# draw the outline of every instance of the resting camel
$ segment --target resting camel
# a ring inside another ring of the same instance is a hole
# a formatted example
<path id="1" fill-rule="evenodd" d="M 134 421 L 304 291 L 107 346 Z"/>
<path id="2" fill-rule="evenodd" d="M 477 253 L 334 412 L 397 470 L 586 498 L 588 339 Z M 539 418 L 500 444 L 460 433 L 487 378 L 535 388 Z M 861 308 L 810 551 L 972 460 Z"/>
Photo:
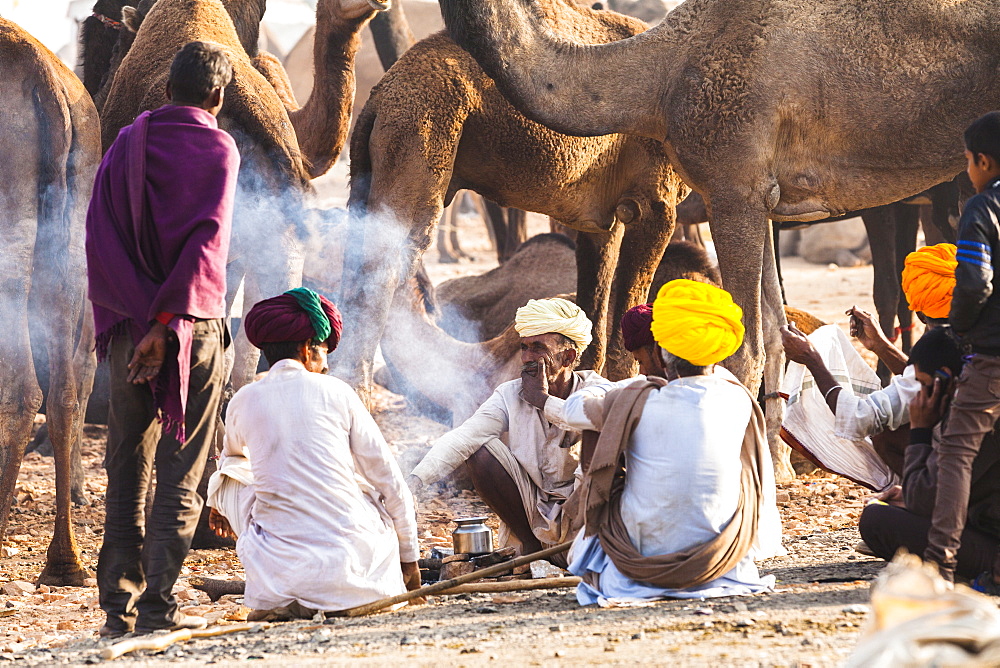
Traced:
<path id="1" fill-rule="evenodd" d="M 534 0 L 440 0 L 450 35 L 471 54 L 518 109 L 554 130 L 584 136 L 621 132 L 660 140 L 684 182 L 707 198 L 724 283 L 743 310 L 747 336 L 729 366 L 750 388 L 757 388 L 766 356 L 762 316 L 767 319 L 768 387 L 778 387 L 782 355 L 777 327 L 782 321 L 768 220 L 816 220 L 896 201 L 951 178 L 964 167 L 960 134 L 973 119 L 1000 105 L 996 52 L 1000 23 L 992 0 L 889 0 L 875 4 L 862 0 L 691 0 L 678 6 L 653 30 L 612 44 L 572 45 L 551 33 L 543 7 Z"/>
<path id="2" fill-rule="evenodd" d="M 56 516 L 53 536 L 39 584 L 81 586 L 88 573 L 81 562 L 71 523 L 71 448 L 82 435 L 83 419 L 94 371 L 93 334 L 85 298 L 84 220 L 101 151 L 98 114 L 83 84 L 57 57 L 17 25 L 0 17 L 0 96 L 4 101 L 0 134 L 0 163 L 5 170 L 0 193 L 4 206 L 4 251 L 0 257 L 0 270 L 4 288 L 0 305 L 6 333 L 0 339 L 0 475 L 0 538 L 5 533 L 22 455 L 30 437 L 34 417 L 43 403 L 31 347 L 45 350 L 48 360 L 47 422 L 56 457 Z"/>
<path id="3" fill-rule="evenodd" d="M 681 187 L 659 142 L 621 135 L 584 139 L 557 134 L 523 117 L 504 98 L 470 57 L 442 33 L 419 42 L 403 55 L 372 92 L 352 134 L 350 218 L 345 268 L 349 277 L 339 303 L 346 309 L 344 342 L 333 358 L 333 372 L 365 391 L 371 381 L 371 365 L 394 289 L 413 272 L 416 261 L 429 244 L 440 213 L 459 189 L 473 190 L 498 204 L 541 212 L 582 233 L 576 251 L 582 270 L 577 288 L 580 305 L 595 320 L 595 344 L 584 357 L 585 365 L 602 368 L 606 341 L 605 325 L 610 301 L 614 313 L 643 296 L 673 227 L 673 212 Z M 581 41 L 605 41 L 641 32 L 646 25 L 622 15 L 580 7 L 566 0 L 546 0 L 545 11 L 560 33 Z M 610 357 L 612 377 L 630 376 L 631 362 L 622 355 Z M 617 323 L 612 323 L 612 341 L 620 348 Z M 619 222 L 628 223 L 624 243 Z"/>
<path id="4" fill-rule="evenodd" d="M 382 351 L 391 377 L 393 390 L 404 394 L 424 412 L 450 425 L 460 424 L 479 407 L 499 384 L 517 377 L 520 372 L 519 337 L 512 327 L 516 310 L 529 300 L 559 296 L 572 299 L 577 277 L 573 242 L 560 234 L 540 234 L 526 241 L 507 264 L 484 274 L 453 279 L 434 288 L 422 269 L 396 293 L 390 313 L 391 325 L 382 337 Z M 648 301 L 663 284 L 678 277 L 719 284 L 719 272 L 703 249 L 689 242 L 670 242 L 654 275 Z M 787 316 L 808 332 L 823 324 L 807 313 L 789 307 Z"/>
<path id="5" fill-rule="evenodd" d="M 234 81 L 227 89 L 225 103 L 218 124 L 235 138 L 242 158 L 235 217 L 233 248 L 230 260 L 230 299 L 246 273 L 245 299 L 248 304 L 301 284 L 302 263 L 299 225 L 307 217 L 303 199 L 310 190 L 309 179 L 325 172 L 336 159 L 345 143 L 353 92 L 353 65 L 361 29 L 383 5 L 371 0 L 320 0 L 317 5 L 316 76 L 320 83 L 306 104 L 299 109 L 286 89 L 284 73 L 265 53 L 252 60 L 242 45 L 240 36 L 259 30 L 260 0 L 157 0 L 141 20 L 135 38 L 110 82 L 107 98 L 101 110 L 104 145 L 109 146 L 122 126 L 132 122 L 139 112 L 165 104 L 165 85 L 173 55 L 183 44 L 197 39 L 224 44 L 234 68 Z M 259 353 L 238 333 L 233 377 L 236 388 L 252 379 Z M 243 28 L 238 30 L 232 17 L 238 18 Z"/>

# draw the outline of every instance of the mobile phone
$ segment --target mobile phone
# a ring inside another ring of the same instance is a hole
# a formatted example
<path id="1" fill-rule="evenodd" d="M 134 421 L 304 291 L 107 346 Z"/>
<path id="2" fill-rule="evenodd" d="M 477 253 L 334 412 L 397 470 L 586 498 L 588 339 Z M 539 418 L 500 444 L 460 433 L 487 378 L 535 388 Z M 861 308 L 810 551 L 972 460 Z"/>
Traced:
<path id="1" fill-rule="evenodd" d="M 951 375 L 943 370 L 940 369 L 934 372 L 934 378 L 940 380 L 943 385 L 948 383 L 951 379 Z"/>

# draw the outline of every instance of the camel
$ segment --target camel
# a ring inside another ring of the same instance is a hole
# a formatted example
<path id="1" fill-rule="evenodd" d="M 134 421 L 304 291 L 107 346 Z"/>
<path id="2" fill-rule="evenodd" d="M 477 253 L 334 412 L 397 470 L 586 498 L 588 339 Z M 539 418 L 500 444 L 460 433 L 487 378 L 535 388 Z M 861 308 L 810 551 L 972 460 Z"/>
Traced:
<path id="1" fill-rule="evenodd" d="M 612 44 L 571 45 L 550 31 L 551 24 L 537 0 L 440 0 L 451 36 L 473 56 L 518 110 L 554 130 L 580 136 L 626 133 L 660 140 L 685 183 L 707 198 L 724 283 L 744 312 L 747 336 L 731 365 L 737 376 L 756 389 L 765 360 L 764 319 L 777 318 L 767 329 L 766 346 L 774 361 L 768 374 L 776 383 L 782 356 L 776 325 L 783 321 L 774 296 L 779 294 L 770 241 L 769 220 L 815 220 L 897 201 L 953 177 L 964 165 L 960 134 L 970 121 L 1000 105 L 995 55 L 1000 25 L 992 0 L 888 0 L 874 5 L 863 0 L 775 0 L 688 0 L 650 31 Z"/>
<path id="2" fill-rule="evenodd" d="M 246 8 L 262 10 L 263 2 L 239 0 L 159 0 L 126 24 L 138 31 L 111 80 L 101 113 L 105 148 L 114 140 L 120 128 L 131 122 L 139 112 L 165 104 L 165 84 L 173 54 L 186 42 L 198 39 L 224 44 L 234 68 L 234 81 L 228 88 L 218 125 L 234 136 L 242 157 L 230 268 L 230 302 L 245 272 L 245 302 L 252 303 L 300 284 L 302 271 L 301 226 L 307 217 L 303 200 L 310 191 L 309 180 L 325 171 L 337 157 L 345 141 L 353 91 L 353 65 L 361 29 L 383 5 L 371 0 L 321 0 L 317 5 L 316 72 L 320 84 L 305 106 L 288 111 L 296 104 L 290 94 L 279 94 L 285 74 L 262 53 L 252 60 L 242 45 L 240 33 L 231 16 L 239 17 L 246 33 L 259 29 L 259 16 Z M 238 388 L 253 378 L 259 353 L 238 333 L 233 383 Z"/>
<path id="3" fill-rule="evenodd" d="M 416 43 L 374 88 L 352 135 L 350 217 L 345 269 L 347 279 L 339 302 L 347 313 L 344 343 L 333 358 L 333 372 L 365 392 L 371 383 L 371 364 L 394 289 L 413 272 L 416 260 L 428 246 L 439 215 L 459 189 L 473 190 L 500 205 L 541 212 L 582 233 L 576 252 L 582 270 L 577 288 L 581 306 L 594 320 L 596 343 L 584 357 L 584 364 L 600 369 L 604 362 L 608 302 L 614 302 L 613 313 L 644 295 L 673 226 L 672 213 L 682 189 L 659 142 L 620 135 L 584 139 L 560 135 L 530 121 L 513 109 L 470 57 L 442 33 Z M 619 14 L 580 7 L 566 0 L 549 0 L 545 10 L 561 33 L 582 41 L 609 40 L 643 31 L 646 24 Z M 612 355 L 608 373 L 614 378 L 631 376 L 632 362 L 623 355 Z M 614 321 L 610 340 L 620 349 L 620 338 Z M 616 262 L 624 271 L 615 276 Z"/>
<path id="4" fill-rule="evenodd" d="M 86 282 L 84 247 L 85 214 L 101 153 L 98 113 L 82 83 L 57 57 L 17 25 L 0 17 L 0 59 L 4 64 L 0 85 L 4 106 L 0 136 L 0 162 L 6 170 L 0 197 L 4 204 L 4 250 L 0 264 L 0 274 L 4 279 L 2 310 L 6 329 L 0 343 L 0 491 L 0 538 L 5 533 L 22 454 L 30 438 L 33 419 L 43 403 L 31 348 L 44 349 L 48 359 L 47 423 L 56 455 L 56 516 L 53 536 L 39 584 L 81 586 L 88 573 L 81 562 L 71 523 L 71 449 L 82 436 L 83 420 L 96 362 L 93 350 L 93 330 L 85 300 Z"/>

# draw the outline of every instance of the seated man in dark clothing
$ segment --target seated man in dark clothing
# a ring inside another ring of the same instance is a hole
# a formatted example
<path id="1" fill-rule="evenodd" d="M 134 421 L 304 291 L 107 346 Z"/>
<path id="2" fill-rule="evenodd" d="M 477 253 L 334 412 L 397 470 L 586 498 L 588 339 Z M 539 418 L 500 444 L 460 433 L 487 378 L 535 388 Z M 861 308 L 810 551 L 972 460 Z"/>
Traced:
<path id="1" fill-rule="evenodd" d="M 948 400 L 952 390 L 951 379 L 958 376 L 964 364 L 962 353 L 946 328 L 939 328 L 925 335 L 913 346 L 910 361 L 923 388 L 910 405 L 910 444 L 905 450 L 902 486 L 884 497 L 889 504 L 876 503 L 865 507 L 860 519 L 859 529 L 863 540 L 876 555 L 890 560 L 901 547 L 914 554 L 922 554 L 927 544 L 938 484 L 938 458 L 937 445 L 940 426 L 947 413 Z M 987 436 L 973 466 L 968 520 L 958 555 L 957 574 L 970 579 L 984 574 L 980 581 L 991 583 L 1000 544 L 1000 439 L 994 431 Z"/>

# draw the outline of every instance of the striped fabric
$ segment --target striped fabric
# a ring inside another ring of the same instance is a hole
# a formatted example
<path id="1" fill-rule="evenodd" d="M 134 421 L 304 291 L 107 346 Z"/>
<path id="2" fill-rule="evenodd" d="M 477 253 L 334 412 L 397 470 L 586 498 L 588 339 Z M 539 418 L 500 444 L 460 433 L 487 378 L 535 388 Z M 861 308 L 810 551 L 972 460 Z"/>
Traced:
<path id="1" fill-rule="evenodd" d="M 987 268 L 992 268 L 991 259 L 991 250 L 989 246 L 983 243 L 965 240 L 959 240 L 957 245 L 958 249 L 956 257 L 959 262 L 964 262 Z"/>

